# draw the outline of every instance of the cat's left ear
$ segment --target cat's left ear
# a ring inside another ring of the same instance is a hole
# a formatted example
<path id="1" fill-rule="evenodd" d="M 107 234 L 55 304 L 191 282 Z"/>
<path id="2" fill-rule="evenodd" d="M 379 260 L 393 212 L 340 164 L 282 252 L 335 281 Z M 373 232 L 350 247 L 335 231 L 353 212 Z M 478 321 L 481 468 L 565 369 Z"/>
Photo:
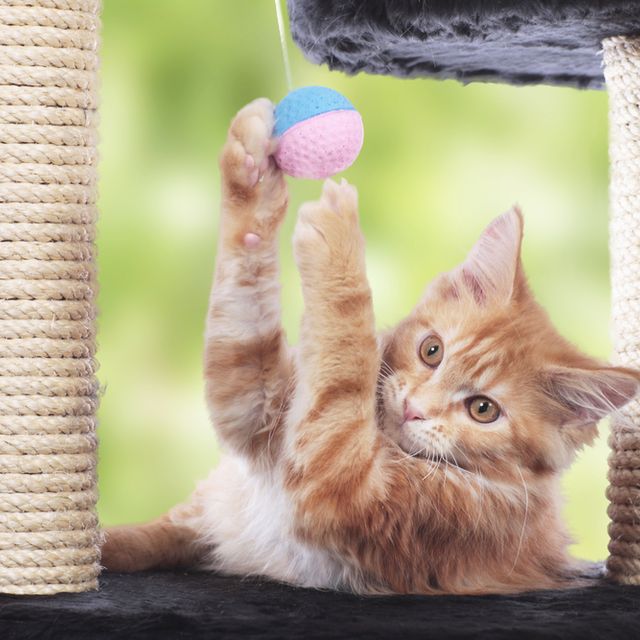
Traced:
<path id="1" fill-rule="evenodd" d="M 553 401 L 562 424 L 566 426 L 582 427 L 592 425 L 608 415 L 614 413 L 634 398 L 640 390 L 640 371 L 621 367 L 603 366 L 590 369 L 567 367 L 554 367 L 546 372 L 544 386 L 546 392 Z"/>
<path id="2" fill-rule="evenodd" d="M 456 271 L 456 280 L 472 294 L 478 304 L 496 304 L 507 303 L 520 292 L 526 283 L 522 269 L 520 256 L 523 231 L 523 218 L 520 209 L 515 206 L 506 213 L 493 220 L 485 230 L 468 255 L 465 261 Z"/>

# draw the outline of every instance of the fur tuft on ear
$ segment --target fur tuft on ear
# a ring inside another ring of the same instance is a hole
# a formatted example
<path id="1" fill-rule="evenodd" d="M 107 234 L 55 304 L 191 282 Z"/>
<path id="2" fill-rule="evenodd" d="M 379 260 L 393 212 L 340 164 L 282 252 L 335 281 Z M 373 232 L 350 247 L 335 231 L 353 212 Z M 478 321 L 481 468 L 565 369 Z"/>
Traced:
<path id="1" fill-rule="evenodd" d="M 546 372 L 545 392 L 557 403 L 562 414 L 563 425 L 578 426 L 592 425 L 608 415 L 616 412 L 635 397 L 640 389 L 640 371 L 619 367 L 603 367 L 591 369 L 571 368 L 555 368 Z"/>
<path id="2" fill-rule="evenodd" d="M 495 219 L 484 231 L 470 252 L 465 261 L 457 270 L 456 278 L 473 296 L 478 304 L 482 304 L 508 302 L 514 295 L 518 279 L 524 278 L 520 264 L 520 252 L 523 230 L 523 218 L 519 208 L 514 206 L 511 210 Z"/>

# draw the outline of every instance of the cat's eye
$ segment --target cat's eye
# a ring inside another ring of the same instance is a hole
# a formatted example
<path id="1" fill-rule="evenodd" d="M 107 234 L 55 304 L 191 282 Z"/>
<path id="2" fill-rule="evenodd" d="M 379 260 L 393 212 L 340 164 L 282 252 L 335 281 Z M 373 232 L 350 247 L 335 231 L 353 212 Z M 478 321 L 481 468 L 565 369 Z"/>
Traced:
<path id="1" fill-rule="evenodd" d="M 443 358 L 444 352 L 443 344 L 439 337 L 434 335 L 431 335 L 424 339 L 420 346 L 419 353 L 421 360 L 428 366 L 434 368 L 440 364 Z"/>
<path id="2" fill-rule="evenodd" d="M 467 402 L 467 407 L 469 415 L 476 421 L 484 424 L 493 422 L 498 419 L 501 413 L 500 407 L 490 399 L 484 396 L 477 396 L 470 398 Z"/>

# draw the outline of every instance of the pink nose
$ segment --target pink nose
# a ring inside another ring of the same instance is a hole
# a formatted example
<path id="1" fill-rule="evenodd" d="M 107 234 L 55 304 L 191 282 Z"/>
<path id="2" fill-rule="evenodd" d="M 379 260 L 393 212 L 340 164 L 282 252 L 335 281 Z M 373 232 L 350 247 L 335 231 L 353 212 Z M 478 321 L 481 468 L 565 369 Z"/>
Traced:
<path id="1" fill-rule="evenodd" d="M 424 416 L 421 411 L 416 408 L 409 399 L 406 399 L 404 405 L 404 420 L 405 422 L 413 420 L 423 420 Z"/>

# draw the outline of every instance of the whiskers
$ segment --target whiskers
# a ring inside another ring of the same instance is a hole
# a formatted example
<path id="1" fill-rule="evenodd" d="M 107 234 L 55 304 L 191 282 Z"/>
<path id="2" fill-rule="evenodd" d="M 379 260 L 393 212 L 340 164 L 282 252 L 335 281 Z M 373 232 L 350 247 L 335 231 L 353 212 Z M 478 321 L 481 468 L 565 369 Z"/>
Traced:
<path id="1" fill-rule="evenodd" d="M 388 363 L 384 358 L 381 358 L 380 369 L 380 373 L 387 376 L 388 377 L 396 374 L 396 372 Z"/>
<path id="2" fill-rule="evenodd" d="M 384 419 L 386 415 L 385 406 L 385 396 L 384 398 L 385 385 L 389 380 L 393 380 L 397 374 L 395 370 L 382 358 L 380 363 L 380 367 L 378 371 L 376 386 L 376 423 L 384 429 Z"/>
<path id="3" fill-rule="evenodd" d="M 479 469 L 471 470 L 463 468 L 459 463 L 454 453 L 450 450 L 445 453 L 441 449 L 437 451 L 429 450 L 425 448 L 418 453 L 430 467 L 429 471 L 422 478 L 423 482 L 427 482 L 439 473 L 441 479 L 440 486 L 445 492 L 448 479 L 462 482 L 462 485 L 458 485 L 463 492 L 465 485 L 470 492 L 478 496 L 479 500 L 471 501 L 462 499 L 456 502 L 455 508 L 464 514 L 464 519 L 470 523 L 474 531 L 477 531 L 481 520 L 484 495 L 484 486 Z M 432 506 L 440 517 L 444 517 L 437 505 L 438 500 L 434 500 Z M 461 454 L 463 452 L 454 442 L 453 447 L 458 449 Z"/>
<path id="4" fill-rule="evenodd" d="M 461 455 L 465 456 L 465 465 L 460 464 L 453 451 L 449 452 L 457 469 L 460 473 L 462 478 L 468 482 L 469 482 L 469 478 L 474 476 L 479 473 L 479 469 L 475 466 L 475 472 L 472 470 L 467 468 L 467 464 L 466 456 L 461 448 L 456 443 L 452 443 L 453 449 L 458 451 Z"/>
<path id="5" fill-rule="evenodd" d="M 377 386 L 378 390 L 381 390 L 387 380 L 395 377 L 398 373 L 382 358 L 380 362 L 380 367 L 378 371 L 377 382 Z"/>
<path id="6" fill-rule="evenodd" d="M 428 473 L 423 477 L 423 481 L 427 480 L 436 474 L 440 468 L 444 459 L 440 454 L 437 459 L 428 456 L 425 448 L 417 454 L 424 458 L 429 464 L 430 462 L 432 466 Z"/>

